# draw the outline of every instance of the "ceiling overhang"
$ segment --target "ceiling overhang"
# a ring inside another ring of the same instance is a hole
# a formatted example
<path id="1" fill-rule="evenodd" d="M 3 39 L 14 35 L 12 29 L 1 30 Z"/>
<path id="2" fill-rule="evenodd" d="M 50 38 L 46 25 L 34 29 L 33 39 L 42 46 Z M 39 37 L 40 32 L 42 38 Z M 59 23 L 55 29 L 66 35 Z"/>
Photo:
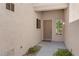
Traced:
<path id="1" fill-rule="evenodd" d="M 46 11 L 53 10 L 64 9 L 68 7 L 68 4 L 66 3 L 49 3 L 51 4 L 47 3 L 36 3 L 38 4 L 33 4 L 34 10 L 37 11 Z"/>

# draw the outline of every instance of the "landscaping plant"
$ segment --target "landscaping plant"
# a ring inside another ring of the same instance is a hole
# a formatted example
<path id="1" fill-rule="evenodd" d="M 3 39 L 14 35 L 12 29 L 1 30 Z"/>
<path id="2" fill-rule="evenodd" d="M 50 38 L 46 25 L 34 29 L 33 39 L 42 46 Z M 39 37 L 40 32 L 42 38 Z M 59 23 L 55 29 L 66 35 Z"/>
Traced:
<path id="1" fill-rule="evenodd" d="M 40 50 L 41 46 L 34 46 L 30 48 L 29 47 L 28 52 L 26 52 L 23 56 L 29 55 L 27 56 L 32 56 L 36 55 L 36 53 Z"/>
<path id="2" fill-rule="evenodd" d="M 55 56 L 72 56 L 72 53 L 66 49 L 57 49 L 59 50 L 55 52 L 54 55 Z"/>

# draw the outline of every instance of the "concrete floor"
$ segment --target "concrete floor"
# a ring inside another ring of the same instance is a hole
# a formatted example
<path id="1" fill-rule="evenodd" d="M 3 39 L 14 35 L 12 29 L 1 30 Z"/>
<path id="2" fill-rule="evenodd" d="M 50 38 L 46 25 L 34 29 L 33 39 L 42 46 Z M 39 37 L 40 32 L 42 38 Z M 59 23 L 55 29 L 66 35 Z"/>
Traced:
<path id="1" fill-rule="evenodd" d="M 38 56 L 53 56 L 53 55 L 55 52 L 56 50 L 57 52 L 58 48 L 62 49 L 66 49 L 66 46 L 65 48 L 64 42 L 41 42 L 37 45 L 41 46 L 41 47 L 40 51 L 35 55 Z"/>

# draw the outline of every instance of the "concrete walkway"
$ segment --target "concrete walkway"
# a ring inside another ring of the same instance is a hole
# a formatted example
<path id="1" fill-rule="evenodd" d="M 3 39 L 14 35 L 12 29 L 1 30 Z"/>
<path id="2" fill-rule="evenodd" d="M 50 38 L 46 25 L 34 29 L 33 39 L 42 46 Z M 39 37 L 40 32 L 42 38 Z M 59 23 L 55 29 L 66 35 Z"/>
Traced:
<path id="1" fill-rule="evenodd" d="M 38 44 L 40 47 L 41 45 L 41 47 L 40 51 L 35 55 L 38 56 L 52 56 L 55 52 L 56 50 L 57 52 L 58 48 L 62 49 L 66 49 L 65 48 L 64 42 L 42 42 Z"/>

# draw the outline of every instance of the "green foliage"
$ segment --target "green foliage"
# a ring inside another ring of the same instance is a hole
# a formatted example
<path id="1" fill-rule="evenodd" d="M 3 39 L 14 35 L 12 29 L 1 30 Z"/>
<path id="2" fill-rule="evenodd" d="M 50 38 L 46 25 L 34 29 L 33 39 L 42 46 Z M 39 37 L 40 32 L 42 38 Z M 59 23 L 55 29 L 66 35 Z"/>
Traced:
<path id="1" fill-rule="evenodd" d="M 66 49 L 58 49 L 58 51 L 56 51 L 54 55 L 57 56 L 72 56 L 72 53 Z"/>
<path id="2" fill-rule="evenodd" d="M 56 25 L 57 33 L 61 33 L 62 31 L 63 26 L 62 22 L 58 19 L 57 18 Z"/>
<path id="3" fill-rule="evenodd" d="M 39 51 L 39 48 L 36 46 L 29 48 L 28 52 L 29 54 L 33 54 Z"/>

